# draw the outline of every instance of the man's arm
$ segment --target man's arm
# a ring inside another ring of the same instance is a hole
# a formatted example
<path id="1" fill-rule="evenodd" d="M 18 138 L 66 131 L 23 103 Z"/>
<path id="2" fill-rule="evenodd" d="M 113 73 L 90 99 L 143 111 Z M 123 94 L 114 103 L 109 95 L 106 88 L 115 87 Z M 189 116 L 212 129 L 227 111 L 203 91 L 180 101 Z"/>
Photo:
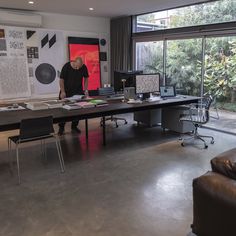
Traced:
<path id="1" fill-rule="evenodd" d="M 84 70 L 83 74 L 84 80 L 84 86 L 85 96 L 88 96 L 88 81 L 89 75 L 88 70 L 86 65 L 84 65 Z"/>
<path id="2" fill-rule="evenodd" d="M 88 90 L 88 77 L 85 77 L 84 80 L 84 90 Z"/>
<path id="3" fill-rule="evenodd" d="M 60 89 L 60 98 L 62 99 L 66 98 L 66 96 L 64 84 L 64 79 L 60 79 L 59 83 Z"/>

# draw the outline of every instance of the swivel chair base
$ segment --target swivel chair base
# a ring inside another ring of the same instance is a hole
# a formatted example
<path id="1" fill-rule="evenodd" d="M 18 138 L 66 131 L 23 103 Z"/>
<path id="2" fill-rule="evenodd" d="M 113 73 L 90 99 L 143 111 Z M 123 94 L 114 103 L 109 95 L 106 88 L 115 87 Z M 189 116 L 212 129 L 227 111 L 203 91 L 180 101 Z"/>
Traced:
<path id="1" fill-rule="evenodd" d="M 210 138 L 211 140 L 211 144 L 215 144 L 213 143 L 215 142 L 213 137 L 212 136 L 208 136 L 200 135 L 198 132 L 198 130 L 199 126 L 197 125 L 195 125 L 195 128 L 192 134 L 191 133 L 191 137 L 183 139 L 184 138 L 181 138 L 182 142 L 181 141 L 181 146 L 183 146 L 184 148 L 186 141 L 190 142 L 192 139 L 193 143 L 195 140 L 199 140 L 203 142 L 204 144 L 204 148 L 207 149 L 208 147 L 208 146 L 205 140 L 203 139 L 206 138 Z"/>
<path id="2" fill-rule="evenodd" d="M 128 123 L 126 119 L 124 118 L 120 118 L 112 116 L 105 118 L 105 121 L 108 121 L 115 122 L 116 128 L 120 127 L 118 125 L 118 121 L 124 121 L 124 124 L 127 124 Z M 101 128 L 103 126 L 102 121 L 101 119 L 100 124 Z"/>

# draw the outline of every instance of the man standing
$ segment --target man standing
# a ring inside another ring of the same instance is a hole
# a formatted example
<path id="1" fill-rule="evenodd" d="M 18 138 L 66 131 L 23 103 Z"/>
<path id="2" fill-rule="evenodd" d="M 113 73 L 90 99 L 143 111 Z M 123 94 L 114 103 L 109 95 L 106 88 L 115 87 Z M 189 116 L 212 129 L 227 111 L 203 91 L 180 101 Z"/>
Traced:
<path id="1" fill-rule="evenodd" d="M 75 60 L 68 62 L 63 66 L 60 77 L 60 96 L 59 94 L 60 99 L 64 99 L 64 98 L 73 96 L 74 95 L 79 95 L 83 94 L 88 95 L 88 76 L 89 78 L 88 70 L 81 57 L 77 57 Z M 77 120 L 73 120 L 71 126 L 71 130 L 74 132 L 79 133 L 81 132 L 78 128 L 79 121 Z M 59 123 L 59 130 L 58 134 L 63 136 L 64 132 L 65 123 Z M 83 90 L 83 86 L 82 84 L 84 80 L 84 92 Z"/>

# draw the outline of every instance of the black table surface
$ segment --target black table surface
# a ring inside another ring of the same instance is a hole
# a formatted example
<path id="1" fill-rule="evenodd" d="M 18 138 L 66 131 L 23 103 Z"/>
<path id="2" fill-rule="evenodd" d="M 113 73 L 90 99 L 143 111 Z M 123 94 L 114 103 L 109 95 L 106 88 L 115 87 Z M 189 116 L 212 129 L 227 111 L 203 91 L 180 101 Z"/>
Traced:
<path id="1" fill-rule="evenodd" d="M 138 104 L 128 104 L 119 100 L 112 100 L 108 101 L 108 105 L 99 107 L 89 108 L 85 108 L 74 110 L 68 110 L 61 108 L 33 111 L 28 109 L 15 111 L 4 111 L 0 112 L 0 131 L 5 131 L 9 130 L 18 129 L 20 125 L 21 120 L 23 119 L 40 117 L 52 115 L 54 123 L 65 122 L 74 120 L 75 118 L 81 120 L 107 116 L 121 114 L 154 109 L 172 106 L 188 104 L 197 102 L 201 97 L 187 96 L 180 96 L 180 97 L 152 102 L 145 102 Z"/>

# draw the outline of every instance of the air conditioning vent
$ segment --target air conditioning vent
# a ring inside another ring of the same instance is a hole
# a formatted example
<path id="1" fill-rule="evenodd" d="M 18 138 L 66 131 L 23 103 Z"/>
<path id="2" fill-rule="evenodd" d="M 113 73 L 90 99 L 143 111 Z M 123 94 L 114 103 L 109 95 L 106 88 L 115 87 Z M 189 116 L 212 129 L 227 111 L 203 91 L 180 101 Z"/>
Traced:
<path id="1" fill-rule="evenodd" d="M 4 25 L 21 26 L 40 27 L 42 26 L 42 17 L 41 15 L 30 12 L 25 11 L 9 10 L 0 10 L 0 24 Z"/>

